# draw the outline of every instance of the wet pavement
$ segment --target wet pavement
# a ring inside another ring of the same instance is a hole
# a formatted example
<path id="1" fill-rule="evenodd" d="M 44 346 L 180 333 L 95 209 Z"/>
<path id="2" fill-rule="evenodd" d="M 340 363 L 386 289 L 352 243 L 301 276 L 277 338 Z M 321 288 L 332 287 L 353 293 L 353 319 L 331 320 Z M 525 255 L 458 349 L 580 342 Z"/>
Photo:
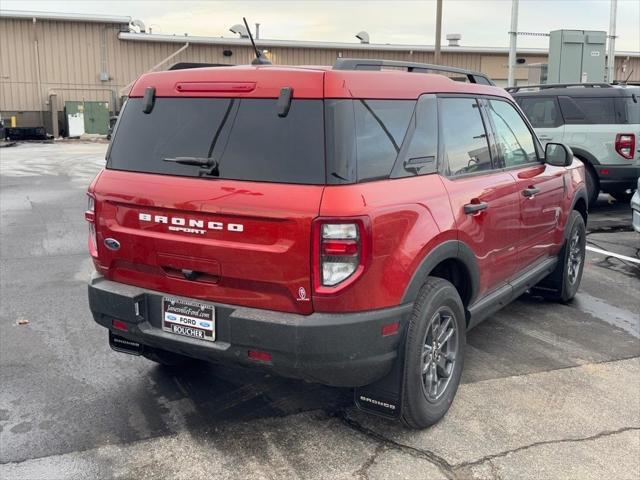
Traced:
<path id="1" fill-rule="evenodd" d="M 166 370 L 144 359 L 111 352 L 105 330 L 94 323 L 88 311 L 85 282 L 93 268 L 86 252 L 87 229 L 83 216 L 86 207 L 85 188 L 102 164 L 106 145 L 86 143 L 21 145 L 0 149 L 0 478 L 481 478 L 597 478 L 636 479 L 640 470 L 640 263 L 589 251 L 581 290 L 572 305 L 559 305 L 526 295 L 470 332 L 463 382 L 449 415 L 438 425 L 422 432 L 408 431 L 392 423 L 360 413 L 351 406 L 351 392 L 270 376 L 263 371 L 198 364 L 187 371 Z M 640 258 L 640 235 L 631 231 L 629 206 L 612 203 L 604 194 L 590 216 L 588 241 L 591 246 L 632 258 Z"/>

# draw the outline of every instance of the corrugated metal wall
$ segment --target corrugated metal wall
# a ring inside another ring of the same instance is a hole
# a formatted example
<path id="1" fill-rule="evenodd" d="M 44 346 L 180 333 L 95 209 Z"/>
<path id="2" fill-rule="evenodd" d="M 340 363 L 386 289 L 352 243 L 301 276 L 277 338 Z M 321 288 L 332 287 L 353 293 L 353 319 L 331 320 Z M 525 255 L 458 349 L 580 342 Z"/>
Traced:
<path id="1" fill-rule="evenodd" d="M 49 111 L 48 95 L 55 91 L 60 110 L 66 100 L 96 100 L 109 102 L 111 109 L 120 94 L 120 90 L 140 75 L 178 50 L 184 44 L 119 40 L 118 32 L 127 25 L 80 22 L 18 19 L 0 18 L 0 111 Z M 299 65 L 331 65 L 339 54 L 344 57 L 379 58 L 433 63 L 433 54 L 425 52 L 373 51 L 296 48 L 270 48 L 269 55 L 273 63 Z M 253 57 L 250 47 L 226 47 L 214 45 L 191 44 L 186 50 L 172 59 L 165 67 L 175 62 L 248 63 Z M 457 53 L 443 52 L 442 59 L 445 64 L 481 71 L 498 80 L 506 78 L 507 55 L 503 54 Z M 640 58 L 629 58 L 625 72 L 633 72 L 631 79 L 640 80 Z M 525 56 L 528 64 L 546 62 L 546 56 Z M 527 69 L 517 69 L 517 79 L 527 79 Z M 107 81 L 100 81 L 100 71 L 106 71 L 111 78 Z M 623 59 L 617 58 L 618 78 L 622 77 L 621 66 Z M 233 54 L 230 58 L 222 55 L 225 49 L 233 50 Z"/>

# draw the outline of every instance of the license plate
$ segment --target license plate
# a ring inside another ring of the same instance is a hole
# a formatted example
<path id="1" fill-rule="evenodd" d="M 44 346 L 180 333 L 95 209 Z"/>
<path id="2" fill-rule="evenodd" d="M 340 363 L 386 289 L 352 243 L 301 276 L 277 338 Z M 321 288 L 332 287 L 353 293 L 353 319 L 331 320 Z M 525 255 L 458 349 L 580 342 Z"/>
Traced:
<path id="1" fill-rule="evenodd" d="M 214 306 L 194 301 L 168 297 L 163 297 L 162 318 L 162 326 L 163 330 L 175 334 L 208 341 L 215 341 L 215 310 Z"/>

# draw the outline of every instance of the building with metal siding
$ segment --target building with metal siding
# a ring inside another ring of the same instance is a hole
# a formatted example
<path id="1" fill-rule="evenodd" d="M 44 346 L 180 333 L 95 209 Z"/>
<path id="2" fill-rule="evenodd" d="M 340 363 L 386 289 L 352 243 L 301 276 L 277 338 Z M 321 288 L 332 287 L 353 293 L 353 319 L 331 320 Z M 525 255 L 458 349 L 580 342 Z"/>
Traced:
<path id="1" fill-rule="evenodd" d="M 16 115 L 19 126 L 45 125 L 52 132 L 51 109 L 62 111 L 65 101 L 95 101 L 108 102 L 111 112 L 117 111 L 129 85 L 141 74 L 155 67 L 163 69 L 176 62 L 196 62 L 230 64 L 250 63 L 253 55 L 247 39 L 129 33 L 130 17 L 5 11 L 0 12 L 0 114 L 4 117 Z M 433 63 L 433 46 L 273 40 L 259 39 L 256 44 L 267 53 L 274 64 L 307 65 L 331 65 L 337 57 L 379 58 Z M 442 62 L 448 65 L 483 71 L 501 85 L 506 84 L 508 48 L 458 47 L 445 46 L 442 50 Z M 624 78 L 632 71 L 631 80 L 640 81 L 640 52 L 617 52 L 616 57 L 617 78 Z M 515 73 L 519 83 L 527 83 L 528 65 L 547 62 L 546 49 L 519 49 L 518 56 L 526 61 Z"/>

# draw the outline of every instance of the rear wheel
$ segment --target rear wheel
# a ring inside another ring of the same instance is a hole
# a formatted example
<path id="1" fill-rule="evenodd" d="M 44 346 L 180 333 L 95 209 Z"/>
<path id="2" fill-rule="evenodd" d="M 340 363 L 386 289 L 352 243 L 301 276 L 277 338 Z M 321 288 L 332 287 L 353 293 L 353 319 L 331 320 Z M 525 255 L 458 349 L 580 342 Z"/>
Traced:
<path id="1" fill-rule="evenodd" d="M 574 210 L 571 213 L 567 226 L 569 233 L 562 249 L 558 257 L 558 263 L 554 271 L 545 279 L 539 285 L 539 289 L 535 290 L 546 298 L 563 302 L 569 302 L 576 294 L 580 284 L 584 266 L 586 251 L 586 230 L 584 220 L 580 213 Z"/>
<path id="2" fill-rule="evenodd" d="M 596 174 L 593 169 L 588 163 L 584 162 L 585 164 L 586 183 L 588 200 L 588 206 L 592 207 L 596 204 L 600 190 L 599 181 Z"/>
<path id="3" fill-rule="evenodd" d="M 155 348 L 145 347 L 142 355 L 149 360 L 168 367 L 176 367 L 188 364 L 189 363 L 196 362 L 196 360 L 189 357 L 164 350 Z"/>
<path id="4" fill-rule="evenodd" d="M 408 327 L 405 351 L 405 366 L 403 384 L 402 421 L 411 428 L 425 428 L 438 422 L 447 412 L 457 391 L 462 371 L 466 338 L 466 322 L 462 302 L 456 288 L 449 282 L 441 278 L 429 277 L 419 293 Z"/>

